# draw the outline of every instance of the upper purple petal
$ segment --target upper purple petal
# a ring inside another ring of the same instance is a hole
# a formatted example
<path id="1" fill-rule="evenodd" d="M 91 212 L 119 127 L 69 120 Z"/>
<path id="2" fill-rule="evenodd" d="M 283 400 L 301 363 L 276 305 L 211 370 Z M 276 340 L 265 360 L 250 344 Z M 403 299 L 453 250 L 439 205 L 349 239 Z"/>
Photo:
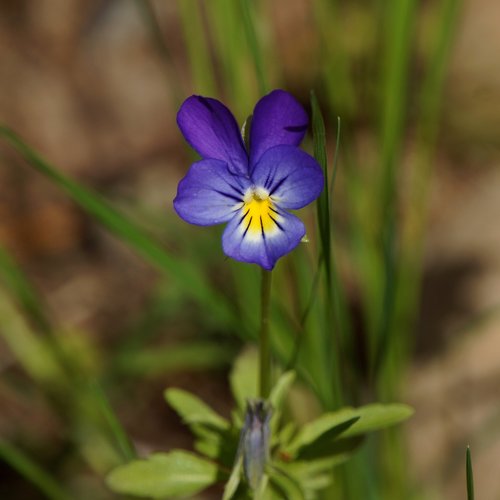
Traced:
<path id="1" fill-rule="evenodd" d="M 215 99 L 193 95 L 184 101 L 177 115 L 177 123 L 187 142 L 204 158 L 211 158 L 225 161 L 228 165 L 230 171 L 242 175 L 248 175 L 248 158 L 237 122 L 227 107 Z"/>
<path id="2" fill-rule="evenodd" d="M 242 206 L 244 193 L 249 186 L 249 181 L 245 178 L 233 174 L 229 171 L 226 163 L 219 160 L 207 159 L 193 164 L 186 175 L 179 183 L 177 195 L 173 202 L 174 208 L 180 217 L 191 224 L 202 225 L 212 225 L 229 221 Z"/>
<path id="3" fill-rule="evenodd" d="M 251 169 L 257 163 L 264 152 L 274 146 L 281 145 L 288 145 L 299 146 L 307 130 L 308 124 L 308 116 L 304 109 L 292 95 L 282 90 L 277 89 L 261 98 L 255 107 L 251 123 L 250 140 L 250 163 Z"/>
<path id="4" fill-rule="evenodd" d="M 314 201 L 320 194 L 324 186 L 324 177 L 321 167 L 313 157 L 296 147 L 281 145 L 268 150 L 264 153 L 253 169 L 252 180 L 255 186 L 264 188 L 279 207 L 287 209 L 299 209 Z"/>

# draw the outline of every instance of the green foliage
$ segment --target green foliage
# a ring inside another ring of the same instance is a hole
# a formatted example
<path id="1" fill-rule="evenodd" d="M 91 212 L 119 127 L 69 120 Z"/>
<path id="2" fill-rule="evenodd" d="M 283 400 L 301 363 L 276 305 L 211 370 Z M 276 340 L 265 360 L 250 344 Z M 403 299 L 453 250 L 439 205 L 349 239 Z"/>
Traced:
<path id="1" fill-rule="evenodd" d="M 233 394 L 236 401 L 240 401 L 238 411 L 234 413 L 231 422 L 223 418 L 197 397 L 186 391 L 173 388 L 165 390 L 166 401 L 179 415 L 195 436 L 195 448 L 204 458 L 179 451 L 163 454 L 155 454 L 145 460 L 135 461 L 117 468 L 108 475 L 108 484 L 114 491 L 141 496 L 165 497 L 192 494 L 222 479 L 227 479 L 223 499 L 228 500 L 241 491 L 249 495 L 247 482 L 242 481 L 244 447 L 245 443 L 242 431 L 244 423 L 242 402 L 245 393 L 257 394 L 256 384 L 250 382 L 257 372 L 257 359 L 253 351 L 244 351 L 236 362 L 231 377 Z M 331 481 L 331 472 L 334 467 L 346 461 L 362 442 L 365 434 L 402 422 L 413 413 L 410 407 L 399 404 L 385 405 L 377 404 L 356 408 L 344 408 L 339 411 L 325 414 L 306 424 L 295 432 L 282 432 L 293 423 L 288 418 L 281 421 L 278 417 L 284 407 L 288 393 L 295 378 L 294 372 L 289 371 L 280 376 L 271 392 L 270 401 L 273 406 L 272 420 L 276 419 L 271 428 L 271 458 L 266 467 L 266 479 L 260 483 L 261 498 L 281 498 L 302 499 L 309 498 L 325 488 Z M 178 473 L 180 465 L 187 467 L 182 475 Z M 228 478 L 227 471 L 230 467 L 232 471 Z"/>
<path id="2" fill-rule="evenodd" d="M 218 470 L 216 465 L 189 452 L 177 450 L 167 453 L 161 453 L 153 454 L 145 460 L 136 460 L 114 469 L 107 477 L 107 483 L 111 489 L 119 493 L 148 497 L 161 498 L 193 495 L 216 482 L 218 475 Z"/>

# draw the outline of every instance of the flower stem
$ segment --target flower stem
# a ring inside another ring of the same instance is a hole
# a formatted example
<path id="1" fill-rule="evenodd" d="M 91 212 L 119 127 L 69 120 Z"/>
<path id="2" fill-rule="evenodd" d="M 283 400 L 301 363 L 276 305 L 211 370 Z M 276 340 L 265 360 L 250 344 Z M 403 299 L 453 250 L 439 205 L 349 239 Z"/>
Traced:
<path id="1" fill-rule="evenodd" d="M 260 381 L 260 397 L 266 399 L 269 395 L 271 387 L 271 353 L 270 348 L 269 325 L 270 301 L 272 277 L 272 272 L 262 269 L 261 294 L 261 320 L 259 340 Z"/>

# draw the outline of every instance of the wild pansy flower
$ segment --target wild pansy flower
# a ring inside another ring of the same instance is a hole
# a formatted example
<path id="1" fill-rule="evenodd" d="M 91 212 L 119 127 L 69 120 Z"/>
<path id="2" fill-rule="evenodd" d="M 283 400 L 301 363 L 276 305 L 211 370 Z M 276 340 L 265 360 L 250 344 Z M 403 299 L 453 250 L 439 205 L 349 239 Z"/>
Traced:
<path id="1" fill-rule="evenodd" d="M 278 259 L 294 249 L 305 235 L 305 228 L 302 222 L 287 210 L 302 208 L 316 199 L 322 191 L 324 180 L 322 171 L 315 159 L 298 148 L 308 128 L 308 116 L 300 104 L 288 93 L 282 90 L 274 90 L 259 101 L 255 107 L 251 122 L 247 152 L 237 122 L 229 110 L 217 100 L 200 96 L 192 96 L 185 100 L 177 114 L 177 123 L 186 140 L 203 158 L 191 166 L 186 176 L 180 181 L 174 207 L 179 216 L 189 223 L 204 226 L 228 223 L 222 238 L 223 251 L 228 256 L 242 262 L 255 263 L 268 270 L 272 269 Z"/>

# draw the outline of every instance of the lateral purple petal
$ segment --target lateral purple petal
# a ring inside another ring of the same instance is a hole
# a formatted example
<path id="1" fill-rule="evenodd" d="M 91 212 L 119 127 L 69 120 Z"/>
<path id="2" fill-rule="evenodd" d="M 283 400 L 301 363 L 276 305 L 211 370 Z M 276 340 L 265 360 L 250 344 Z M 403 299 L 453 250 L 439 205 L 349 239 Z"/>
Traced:
<path id="1" fill-rule="evenodd" d="M 299 209 L 314 201 L 320 194 L 324 186 L 324 177 L 321 167 L 313 157 L 293 146 L 277 146 L 264 153 L 254 169 L 252 176 L 252 180 L 256 186 L 264 188 L 280 208 L 291 209 Z"/>
<path id="2" fill-rule="evenodd" d="M 294 97 L 285 91 L 277 89 L 261 98 L 255 107 L 251 123 L 250 140 L 250 164 L 251 170 L 266 150 L 278 145 L 290 145 L 299 146 L 308 128 L 308 117 L 304 109 Z"/>
<path id="3" fill-rule="evenodd" d="M 175 210 L 180 217 L 189 223 L 204 226 L 217 224 L 229 221 L 239 210 L 243 204 L 244 191 L 249 187 L 249 181 L 242 177 L 234 175 L 229 171 L 226 163 L 220 160 L 208 159 L 194 163 L 179 184 L 176 198 L 173 203 Z"/>
<path id="4" fill-rule="evenodd" d="M 278 259 L 290 252 L 298 245 L 305 234 L 305 228 L 302 222 L 295 216 L 284 211 L 279 210 L 279 226 L 270 236 L 266 233 L 251 236 L 241 221 L 241 217 L 237 215 L 227 225 L 222 238 L 223 250 L 226 255 L 238 261 L 257 264 L 268 270 L 272 270 Z"/>
<path id="5" fill-rule="evenodd" d="M 205 159 L 211 158 L 225 161 L 228 165 L 231 172 L 243 175 L 248 175 L 248 158 L 237 122 L 227 107 L 215 99 L 193 95 L 184 101 L 177 115 L 177 123 L 187 142 Z"/>

